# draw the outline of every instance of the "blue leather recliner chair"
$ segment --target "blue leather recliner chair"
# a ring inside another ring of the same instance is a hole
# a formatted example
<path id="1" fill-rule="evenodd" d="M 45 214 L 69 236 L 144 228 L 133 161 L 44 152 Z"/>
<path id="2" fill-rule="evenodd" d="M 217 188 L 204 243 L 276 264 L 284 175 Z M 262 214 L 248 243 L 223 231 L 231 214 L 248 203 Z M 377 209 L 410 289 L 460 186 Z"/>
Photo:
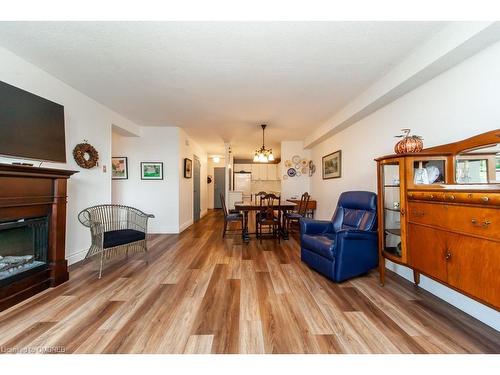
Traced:
<path id="1" fill-rule="evenodd" d="M 362 191 L 352 191 L 342 193 L 339 198 L 338 205 L 331 221 L 323 221 L 308 219 L 300 219 L 301 260 L 320 273 L 334 281 L 340 282 L 365 273 L 378 265 L 377 201 L 375 193 Z"/>

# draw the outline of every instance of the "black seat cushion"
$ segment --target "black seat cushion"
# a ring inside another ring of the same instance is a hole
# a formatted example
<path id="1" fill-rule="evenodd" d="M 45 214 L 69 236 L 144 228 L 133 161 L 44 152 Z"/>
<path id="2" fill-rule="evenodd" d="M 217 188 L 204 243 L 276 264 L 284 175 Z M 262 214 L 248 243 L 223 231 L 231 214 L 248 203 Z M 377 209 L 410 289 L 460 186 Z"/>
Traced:
<path id="1" fill-rule="evenodd" d="M 274 214 L 272 218 L 267 219 L 265 213 L 262 215 L 261 216 L 261 212 L 257 212 L 256 215 L 256 221 L 259 222 L 265 221 L 269 222 L 273 221 L 274 222 L 278 222 L 279 218 L 275 215 Z"/>
<path id="2" fill-rule="evenodd" d="M 104 248 L 109 248 L 130 243 L 146 239 L 145 238 L 145 233 L 136 230 L 128 229 L 121 230 L 117 230 L 106 232 L 104 233 L 104 237 L 103 244 Z"/>
<path id="3" fill-rule="evenodd" d="M 283 215 L 286 217 L 292 219 L 299 219 L 303 217 L 304 216 L 298 213 L 292 212 L 287 212 Z"/>

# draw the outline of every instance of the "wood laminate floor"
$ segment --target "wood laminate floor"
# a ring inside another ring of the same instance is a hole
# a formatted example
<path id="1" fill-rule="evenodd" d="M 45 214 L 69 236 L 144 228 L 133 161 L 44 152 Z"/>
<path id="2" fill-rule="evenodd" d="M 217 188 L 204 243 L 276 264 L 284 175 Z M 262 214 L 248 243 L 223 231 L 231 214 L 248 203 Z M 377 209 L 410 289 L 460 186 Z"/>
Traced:
<path id="1" fill-rule="evenodd" d="M 118 260 L 108 265 L 101 280 L 97 279 L 97 267 L 93 262 L 81 264 L 71 269 L 69 282 L 49 290 L 0 313 L 0 352 L 21 352 L 62 351 L 69 353 L 500 353 L 500 334 L 476 320 L 390 272 L 386 287 L 379 287 L 377 271 L 341 284 L 332 283 L 301 263 L 298 243 L 295 238 L 280 243 L 266 239 L 262 245 L 255 239 L 244 245 L 238 235 L 222 239 L 222 217 L 220 212 L 212 212 L 180 235 L 151 235 L 150 240 L 149 266 L 145 264 L 142 254 Z"/>

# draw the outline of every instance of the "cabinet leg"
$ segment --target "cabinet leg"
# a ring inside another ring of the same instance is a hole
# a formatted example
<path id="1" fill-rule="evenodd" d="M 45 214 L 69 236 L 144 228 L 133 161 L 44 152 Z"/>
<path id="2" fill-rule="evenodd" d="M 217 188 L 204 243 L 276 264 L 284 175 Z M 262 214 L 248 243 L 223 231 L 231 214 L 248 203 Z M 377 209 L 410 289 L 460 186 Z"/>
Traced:
<path id="1" fill-rule="evenodd" d="M 418 286 L 420 282 L 420 273 L 418 271 L 414 270 L 413 269 L 414 285 L 415 287 L 419 287 Z"/>
<path id="2" fill-rule="evenodd" d="M 380 286 L 384 286 L 385 282 L 385 258 L 382 256 L 380 256 L 379 261 L 379 270 L 380 282 Z"/>

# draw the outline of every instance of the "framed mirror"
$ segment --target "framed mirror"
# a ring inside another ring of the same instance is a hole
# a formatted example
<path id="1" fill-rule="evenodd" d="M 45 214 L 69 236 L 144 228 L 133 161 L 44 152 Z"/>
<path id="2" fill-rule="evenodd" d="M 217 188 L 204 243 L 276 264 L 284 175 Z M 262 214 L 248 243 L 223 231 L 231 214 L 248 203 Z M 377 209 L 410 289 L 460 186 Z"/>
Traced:
<path id="1" fill-rule="evenodd" d="M 457 184 L 500 184 L 500 143 L 489 145 L 478 148 L 463 151 L 456 155 L 455 162 L 455 179 Z"/>

